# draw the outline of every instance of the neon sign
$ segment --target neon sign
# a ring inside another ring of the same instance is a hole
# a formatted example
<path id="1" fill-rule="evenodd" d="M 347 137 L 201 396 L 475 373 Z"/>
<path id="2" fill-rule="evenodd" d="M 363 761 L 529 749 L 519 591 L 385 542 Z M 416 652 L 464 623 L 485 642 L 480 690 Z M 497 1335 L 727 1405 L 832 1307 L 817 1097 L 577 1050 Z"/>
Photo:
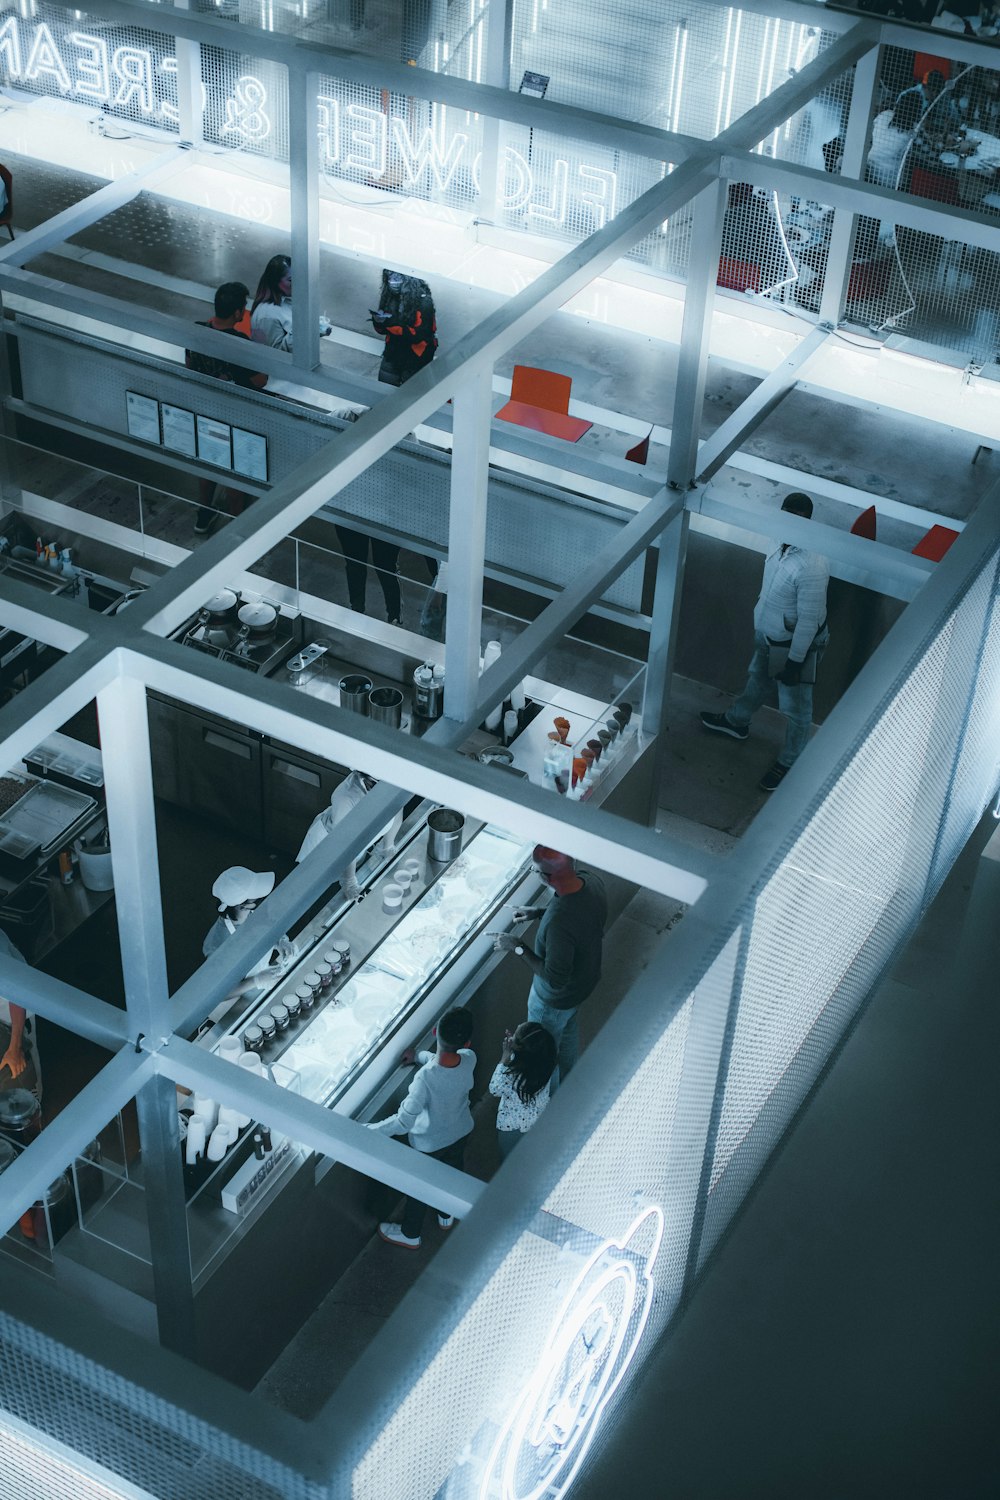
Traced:
<path id="1" fill-rule="evenodd" d="M 179 122 L 176 57 L 125 44 L 116 46 L 103 37 L 74 28 L 58 34 L 45 21 L 32 25 L 12 14 L 0 26 L 0 79 L 43 89 L 102 108 L 129 109 L 175 129 Z M 440 192 L 445 192 L 464 168 L 473 189 L 479 193 L 481 160 L 467 131 L 453 131 L 443 140 L 432 124 L 418 130 L 402 115 L 324 95 L 318 99 L 318 124 L 323 165 L 378 181 L 390 175 L 412 187 L 425 179 Z M 508 144 L 501 163 L 499 205 L 504 211 L 523 212 L 530 225 L 559 227 L 584 215 L 600 230 L 615 213 L 619 180 L 612 170 L 558 156 L 538 172 L 521 153 Z M 221 100 L 221 138 L 259 148 L 273 133 L 266 85 L 254 75 L 243 75 L 234 83 L 232 93 Z"/>
<path id="2" fill-rule="evenodd" d="M 652 1270 L 663 1236 L 663 1212 L 654 1205 L 634 1220 L 620 1240 L 608 1240 L 594 1252 L 576 1278 L 543 1344 L 543 1355 L 497 1438 L 485 1469 L 479 1500 L 557 1500 L 566 1494 L 587 1455 L 603 1413 L 633 1360 L 648 1320 L 653 1294 Z"/>
<path id="3" fill-rule="evenodd" d="M 324 167 L 362 174 L 377 181 L 389 172 L 391 150 L 405 184 L 416 185 L 426 174 L 439 191 L 445 191 L 463 166 L 469 170 L 475 191 L 480 191 L 481 153 L 472 154 L 472 141 L 466 133 L 457 130 L 443 143 L 431 127 L 425 127 L 416 138 L 406 117 L 354 102 L 344 105 L 334 96 L 319 96 L 318 105 L 320 148 Z M 586 209 L 598 230 L 616 213 L 618 179 L 616 172 L 586 163 L 574 164 L 560 156 L 546 166 L 544 187 L 526 157 L 509 145 L 504 152 L 500 206 L 507 211 L 525 211 L 529 219 L 560 228 L 573 213 Z"/>

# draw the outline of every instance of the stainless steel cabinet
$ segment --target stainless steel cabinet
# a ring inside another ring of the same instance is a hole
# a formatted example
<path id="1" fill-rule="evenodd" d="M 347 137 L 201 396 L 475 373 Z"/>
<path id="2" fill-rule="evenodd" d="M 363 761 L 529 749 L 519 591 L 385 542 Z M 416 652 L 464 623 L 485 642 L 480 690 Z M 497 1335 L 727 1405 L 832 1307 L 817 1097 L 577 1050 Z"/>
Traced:
<path id="1" fill-rule="evenodd" d="M 192 711 L 172 701 L 150 696 L 149 712 L 155 794 L 184 808 L 204 815 L 221 825 L 260 839 L 263 823 L 263 805 L 261 767 L 261 737 L 254 732 L 215 717 Z"/>
<path id="2" fill-rule="evenodd" d="M 263 748 L 263 836 L 268 847 L 295 855 L 313 818 L 328 805 L 333 792 L 347 774 L 345 769 L 306 755 L 290 747 L 265 741 Z"/>

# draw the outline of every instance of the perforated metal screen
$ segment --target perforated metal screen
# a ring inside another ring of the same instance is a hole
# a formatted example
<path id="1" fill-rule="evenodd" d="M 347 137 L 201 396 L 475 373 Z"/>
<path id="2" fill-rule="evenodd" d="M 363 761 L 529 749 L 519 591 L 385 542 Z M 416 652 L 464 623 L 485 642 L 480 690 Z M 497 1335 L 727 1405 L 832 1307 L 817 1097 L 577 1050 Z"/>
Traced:
<path id="1" fill-rule="evenodd" d="M 0 85 L 58 98 L 115 119 L 177 131 L 177 62 L 173 40 L 154 30 L 135 26 L 111 26 L 99 17 L 31 0 L 30 4 L 0 10 Z"/>

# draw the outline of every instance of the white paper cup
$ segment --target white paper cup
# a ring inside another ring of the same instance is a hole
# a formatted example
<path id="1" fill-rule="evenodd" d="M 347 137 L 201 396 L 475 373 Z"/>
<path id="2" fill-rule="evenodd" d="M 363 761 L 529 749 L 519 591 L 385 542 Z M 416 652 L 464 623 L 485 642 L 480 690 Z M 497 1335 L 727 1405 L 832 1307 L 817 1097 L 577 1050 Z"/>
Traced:
<path id="1" fill-rule="evenodd" d="M 217 1122 L 218 1116 L 218 1103 L 207 1096 L 195 1094 L 194 1099 L 194 1108 L 193 1113 L 205 1122 L 206 1131 L 210 1134 Z"/>
<path id="2" fill-rule="evenodd" d="M 232 1126 L 220 1123 L 215 1128 L 208 1143 L 207 1156 L 210 1161 L 221 1161 L 228 1149 L 235 1141 L 236 1133 Z"/>
<path id="3" fill-rule="evenodd" d="M 261 1076 L 264 1074 L 264 1068 L 262 1060 L 258 1054 L 251 1052 L 243 1052 L 238 1060 L 238 1066 L 251 1073 Z"/>
<path id="4" fill-rule="evenodd" d="M 186 1160 L 189 1164 L 193 1164 L 205 1153 L 206 1143 L 206 1131 L 204 1121 L 197 1116 L 192 1116 L 188 1123 L 186 1143 Z"/>
<path id="5" fill-rule="evenodd" d="M 228 1061 L 235 1062 L 245 1049 L 242 1037 L 236 1036 L 227 1036 L 221 1040 L 218 1050 L 219 1056 Z"/>

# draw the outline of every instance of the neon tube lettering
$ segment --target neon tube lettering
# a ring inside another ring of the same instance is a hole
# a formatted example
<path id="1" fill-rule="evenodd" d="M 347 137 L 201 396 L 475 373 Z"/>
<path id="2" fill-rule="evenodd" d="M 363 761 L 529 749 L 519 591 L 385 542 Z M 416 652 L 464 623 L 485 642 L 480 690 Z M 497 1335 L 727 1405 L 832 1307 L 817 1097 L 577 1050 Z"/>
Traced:
<path id="1" fill-rule="evenodd" d="M 343 169 L 364 172 L 379 178 L 385 174 L 387 166 L 387 139 L 386 118 L 381 112 L 361 105 L 349 104 L 345 112 L 347 124 L 348 149 L 343 161 Z"/>
<path id="2" fill-rule="evenodd" d="M 534 181 L 531 170 L 523 156 L 513 148 L 508 146 L 504 153 L 503 191 L 501 205 L 505 210 L 516 211 L 525 207 L 533 193 Z M 509 187 L 511 168 L 517 176 L 513 188 Z"/>
<path id="3" fill-rule="evenodd" d="M 336 163 L 340 158 L 341 151 L 340 128 L 340 105 L 338 99 L 328 96 L 319 96 L 317 100 L 317 115 L 320 150 L 323 161 L 328 164 Z"/>
<path id="4" fill-rule="evenodd" d="M 590 208 L 593 214 L 595 230 L 600 230 L 616 213 L 617 174 L 612 171 L 582 164 L 578 167 L 577 176 L 582 184 L 593 183 L 593 188 L 581 187 L 579 194 L 580 200 Z"/>
<path id="5" fill-rule="evenodd" d="M 55 41 L 47 24 L 41 22 L 37 27 L 25 68 L 25 77 L 30 80 L 35 80 L 44 75 L 50 75 L 63 93 L 71 93 L 71 82 Z"/>
<path id="6" fill-rule="evenodd" d="M 12 78 L 20 78 L 22 74 L 22 63 L 19 31 L 16 17 L 12 16 L 0 27 L 0 60 L 6 68 L 7 74 Z"/>
<path id="7" fill-rule="evenodd" d="M 445 190 L 454 176 L 464 154 L 469 139 L 465 134 L 457 133 L 449 141 L 447 154 L 443 156 L 430 128 L 425 128 L 418 142 L 413 142 L 406 122 L 402 117 L 393 115 L 391 121 L 393 138 L 402 159 L 404 172 L 409 182 L 416 183 L 423 174 L 424 170 L 429 167 L 440 190 Z"/>
<path id="8" fill-rule="evenodd" d="M 164 118 L 173 124 L 179 124 L 180 115 L 179 106 L 165 99 L 160 102 L 160 111 Z M 159 70 L 165 74 L 172 75 L 175 79 L 178 72 L 178 64 L 176 56 L 169 55 L 163 57 L 159 65 Z M 201 110 L 204 112 L 204 102 Z"/>
<path id="9" fill-rule="evenodd" d="M 548 203 L 544 204 L 531 203 L 528 208 L 528 215 L 560 227 L 565 222 L 568 202 L 568 162 L 563 159 L 556 159 L 553 164 L 551 193 Z"/>
<path id="10" fill-rule="evenodd" d="M 71 32 L 67 38 L 68 42 L 81 50 L 82 54 L 76 61 L 76 78 L 74 92 L 82 97 L 106 104 L 111 96 L 108 51 L 106 43 L 101 38 L 81 32 Z"/>
<path id="11" fill-rule="evenodd" d="M 151 54 L 146 50 L 123 46 L 115 49 L 112 61 L 113 72 L 120 80 L 112 101 L 114 108 L 129 104 L 135 98 L 140 109 L 147 114 L 153 113 L 154 102 Z"/>

